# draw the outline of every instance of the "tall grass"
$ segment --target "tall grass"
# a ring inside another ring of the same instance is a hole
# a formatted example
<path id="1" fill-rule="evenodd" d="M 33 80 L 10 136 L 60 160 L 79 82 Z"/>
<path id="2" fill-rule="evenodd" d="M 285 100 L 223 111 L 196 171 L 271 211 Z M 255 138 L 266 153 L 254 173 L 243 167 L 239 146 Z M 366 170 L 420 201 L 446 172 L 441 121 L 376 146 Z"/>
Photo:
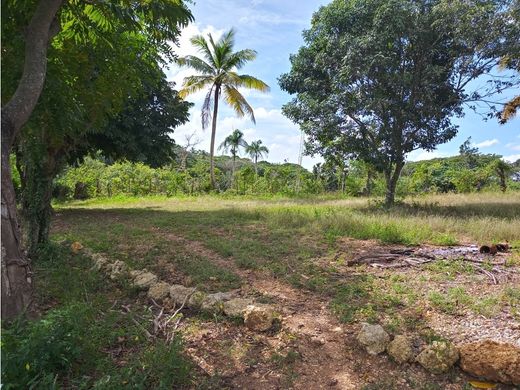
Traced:
<path id="1" fill-rule="evenodd" d="M 200 211 L 202 216 L 206 211 L 209 217 L 212 212 L 227 210 L 238 219 L 260 219 L 273 229 L 298 231 L 312 235 L 321 234 L 330 239 L 342 236 L 347 236 L 360 239 L 378 239 L 385 243 L 399 243 L 411 245 L 426 243 L 449 245 L 457 243 L 507 241 L 512 243 L 520 242 L 520 193 L 515 192 L 506 194 L 494 193 L 429 195 L 409 199 L 390 209 L 384 209 L 378 199 L 331 197 L 320 196 L 299 198 L 275 197 L 255 198 L 229 197 L 223 198 L 216 195 L 197 197 L 167 198 L 158 197 L 142 198 L 101 199 L 58 205 L 58 208 L 96 208 L 103 209 L 122 208 L 151 209 L 176 212 L 183 211 Z"/>

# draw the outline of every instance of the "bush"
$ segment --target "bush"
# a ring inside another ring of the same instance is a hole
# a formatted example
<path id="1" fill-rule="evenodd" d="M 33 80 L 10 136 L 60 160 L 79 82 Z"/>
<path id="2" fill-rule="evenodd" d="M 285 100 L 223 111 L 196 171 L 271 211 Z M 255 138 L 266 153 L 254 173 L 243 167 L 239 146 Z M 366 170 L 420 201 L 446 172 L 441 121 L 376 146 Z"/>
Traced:
<path id="1" fill-rule="evenodd" d="M 78 364 L 82 360 L 87 363 L 94 352 L 89 343 L 83 342 L 89 335 L 85 324 L 92 320 L 92 310 L 85 304 L 73 304 L 67 306 L 51 310 L 41 320 L 25 323 L 20 321 L 3 330 L 2 341 L 2 378 L 4 389 L 25 389 L 54 388 L 58 376 L 67 374 L 72 368 L 74 364 Z"/>

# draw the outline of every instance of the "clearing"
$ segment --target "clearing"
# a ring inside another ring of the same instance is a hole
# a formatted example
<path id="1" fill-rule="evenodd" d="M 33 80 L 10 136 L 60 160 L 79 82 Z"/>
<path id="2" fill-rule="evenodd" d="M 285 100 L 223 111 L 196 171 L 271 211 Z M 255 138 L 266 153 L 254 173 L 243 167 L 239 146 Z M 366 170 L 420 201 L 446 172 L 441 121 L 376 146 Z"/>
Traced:
<path id="1" fill-rule="evenodd" d="M 471 245 L 508 241 L 513 248 L 520 247 L 520 198 L 516 195 L 479 194 L 432 196 L 408 201 L 387 212 L 374 202 L 363 199 L 310 198 L 306 199 L 245 199 L 216 197 L 120 199 L 84 201 L 57 206 L 53 226 L 53 239 L 75 241 L 114 260 L 121 260 L 134 268 L 148 268 L 166 282 L 194 286 L 209 292 L 236 290 L 241 295 L 275 305 L 283 317 L 281 329 L 263 334 L 251 332 L 239 323 L 222 317 L 186 312 L 177 330 L 184 340 L 184 351 L 197 366 L 195 388 L 296 389 L 340 388 L 350 389 L 467 389 L 468 378 L 456 369 L 444 375 L 431 375 L 416 364 L 397 365 L 385 355 L 369 356 L 355 341 L 360 322 L 380 323 L 390 334 L 417 334 L 425 343 L 444 338 L 457 343 L 489 337 L 520 345 L 520 256 L 517 248 L 507 255 L 497 255 L 491 260 L 503 263 L 500 268 L 462 260 L 455 248 L 446 259 L 417 264 L 413 261 L 398 267 L 378 267 L 371 264 L 352 264 L 356 258 L 393 253 L 436 253 L 439 246 L 457 245 L 471 251 Z M 132 348 L 107 346 L 107 353 L 120 365 L 125 365 Z M 135 293 L 123 306 L 125 311 L 149 306 L 146 295 Z M 119 310 L 122 295 L 114 294 L 111 309 Z M 475 254 L 478 261 L 487 259 Z M 399 264 L 392 260 L 384 264 Z M 114 286 L 122 291 L 126 286 Z"/>

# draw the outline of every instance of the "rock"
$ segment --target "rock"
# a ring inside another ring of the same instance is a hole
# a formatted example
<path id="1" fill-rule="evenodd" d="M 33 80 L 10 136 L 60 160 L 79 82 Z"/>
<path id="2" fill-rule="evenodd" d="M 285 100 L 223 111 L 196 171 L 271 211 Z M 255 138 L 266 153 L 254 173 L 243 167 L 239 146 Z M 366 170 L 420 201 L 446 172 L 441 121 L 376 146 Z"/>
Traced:
<path id="1" fill-rule="evenodd" d="M 243 318 L 246 310 L 248 306 L 253 304 L 253 301 L 251 299 L 243 298 L 234 298 L 223 303 L 223 310 L 224 314 L 230 317 L 238 317 Z"/>
<path id="2" fill-rule="evenodd" d="M 72 252 L 75 254 L 79 253 L 83 247 L 83 245 L 79 242 L 75 241 L 77 242 L 73 242 L 70 247 Z"/>
<path id="3" fill-rule="evenodd" d="M 127 264 L 122 261 L 118 260 L 111 265 L 110 270 L 110 279 L 115 280 L 120 278 L 126 274 L 128 270 Z"/>
<path id="4" fill-rule="evenodd" d="M 398 335 L 387 345 L 387 353 L 398 363 L 402 364 L 409 361 L 413 361 L 414 355 L 412 341 L 407 337 L 402 335 Z"/>
<path id="5" fill-rule="evenodd" d="M 182 285 L 172 285 L 169 292 L 170 296 L 176 305 L 181 306 L 184 302 L 185 304 L 189 303 L 187 298 L 195 292 L 195 288 L 189 288 L 185 287 Z"/>
<path id="6" fill-rule="evenodd" d="M 363 345 L 369 354 L 374 355 L 384 352 L 391 338 L 381 325 L 373 325 L 366 323 L 361 323 L 362 326 L 356 337 L 359 343 Z"/>
<path id="7" fill-rule="evenodd" d="M 205 299 L 207 295 L 203 292 L 199 291 L 195 291 L 189 298 L 188 301 L 187 306 L 193 309 L 199 310 L 202 306 L 202 304 Z"/>
<path id="8" fill-rule="evenodd" d="M 169 296 L 171 286 L 168 283 L 164 282 L 160 282 L 153 284 L 149 289 L 147 294 L 149 298 L 150 298 L 157 302 L 161 302 L 162 301 Z"/>
<path id="9" fill-rule="evenodd" d="M 228 301 L 233 298 L 233 293 L 229 292 L 223 293 L 225 292 L 220 292 L 216 293 L 207 295 L 202 302 L 201 307 L 203 310 L 210 311 L 215 311 L 219 312 L 223 311 L 224 302 Z"/>
<path id="10" fill-rule="evenodd" d="M 139 288 L 142 289 L 148 289 L 154 284 L 157 282 L 157 276 L 150 272 L 145 271 L 143 270 L 144 271 L 130 272 L 131 276 L 133 276 L 134 280 L 134 285 Z"/>
<path id="11" fill-rule="evenodd" d="M 430 345 L 428 346 L 417 356 L 416 361 L 429 371 L 435 374 L 439 374 L 447 372 L 457 361 L 459 358 L 459 351 L 451 343 L 442 341 L 435 341 Z"/>
<path id="12" fill-rule="evenodd" d="M 250 305 L 245 308 L 244 314 L 244 322 L 245 326 L 251 330 L 255 331 L 262 332 L 269 330 L 273 324 L 273 322 L 276 317 L 273 309 L 266 305 Z"/>
<path id="13" fill-rule="evenodd" d="M 520 385 L 520 347 L 506 343 L 501 343 L 491 340 L 485 340 L 483 341 L 467 344 L 460 346 L 460 367 L 466 372 L 474 376 L 490 381 L 508 384 Z"/>
<path id="14" fill-rule="evenodd" d="M 111 265 L 108 259 L 100 255 L 96 254 L 95 253 L 92 257 L 94 264 L 92 268 L 93 270 L 98 271 L 103 271 L 107 270 L 109 264 L 111 267 Z"/>

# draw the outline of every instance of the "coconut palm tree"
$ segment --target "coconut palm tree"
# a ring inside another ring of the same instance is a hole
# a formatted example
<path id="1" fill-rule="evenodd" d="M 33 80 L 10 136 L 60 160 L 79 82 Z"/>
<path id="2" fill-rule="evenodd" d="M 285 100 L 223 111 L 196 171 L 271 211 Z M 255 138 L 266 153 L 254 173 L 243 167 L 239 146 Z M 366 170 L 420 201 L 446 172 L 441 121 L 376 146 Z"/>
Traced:
<path id="1" fill-rule="evenodd" d="M 252 141 L 250 145 L 245 148 L 245 150 L 253 160 L 254 162 L 255 171 L 255 175 L 259 174 L 258 173 L 257 166 L 258 159 L 263 157 L 269 153 L 269 152 L 268 148 L 264 145 L 263 145 L 261 140 L 256 140 L 258 141 Z"/>
<path id="2" fill-rule="evenodd" d="M 219 149 L 223 149 L 226 152 L 230 152 L 232 156 L 233 161 L 232 162 L 232 179 L 234 180 L 236 158 L 239 153 L 239 148 L 242 147 L 247 150 L 249 144 L 244 140 L 243 135 L 244 135 L 239 129 L 235 129 L 230 135 L 226 137 L 219 147 Z"/>
<path id="3" fill-rule="evenodd" d="M 212 121 L 212 127 L 210 149 L 210 172 L 212 188 L 215 188 L 214 165 L 214 151 L 219 99 L 223 94 L 226 103 L 232 108 L 239 117 L 249 116 L 253 123 L 256 123 L 253 110 L 243 95 L 239 92 L 238 88 L 247 88 L 265 92 L 269 92 L 269 86 L 262 81 L 250 75 L 240 75 L 236 72 L 249 61 L 256 59 L 256 51 L 248 49 L 233 51 L 235 32 L 231 29 L 215 42 L 211 34 L 206 37 L 198 35 L 191 38 L 191 43 L 198 49 L 202 56 L 198 57 L 189 55 L 178 60 L 180 65 L 190 67 L 200 74 L 186 77 L 179 95 L 183 97 L 207 88 L 207 93 L 203 103 L 201 116 L 203 130 L 209 126 L 210 117 Z"/>

